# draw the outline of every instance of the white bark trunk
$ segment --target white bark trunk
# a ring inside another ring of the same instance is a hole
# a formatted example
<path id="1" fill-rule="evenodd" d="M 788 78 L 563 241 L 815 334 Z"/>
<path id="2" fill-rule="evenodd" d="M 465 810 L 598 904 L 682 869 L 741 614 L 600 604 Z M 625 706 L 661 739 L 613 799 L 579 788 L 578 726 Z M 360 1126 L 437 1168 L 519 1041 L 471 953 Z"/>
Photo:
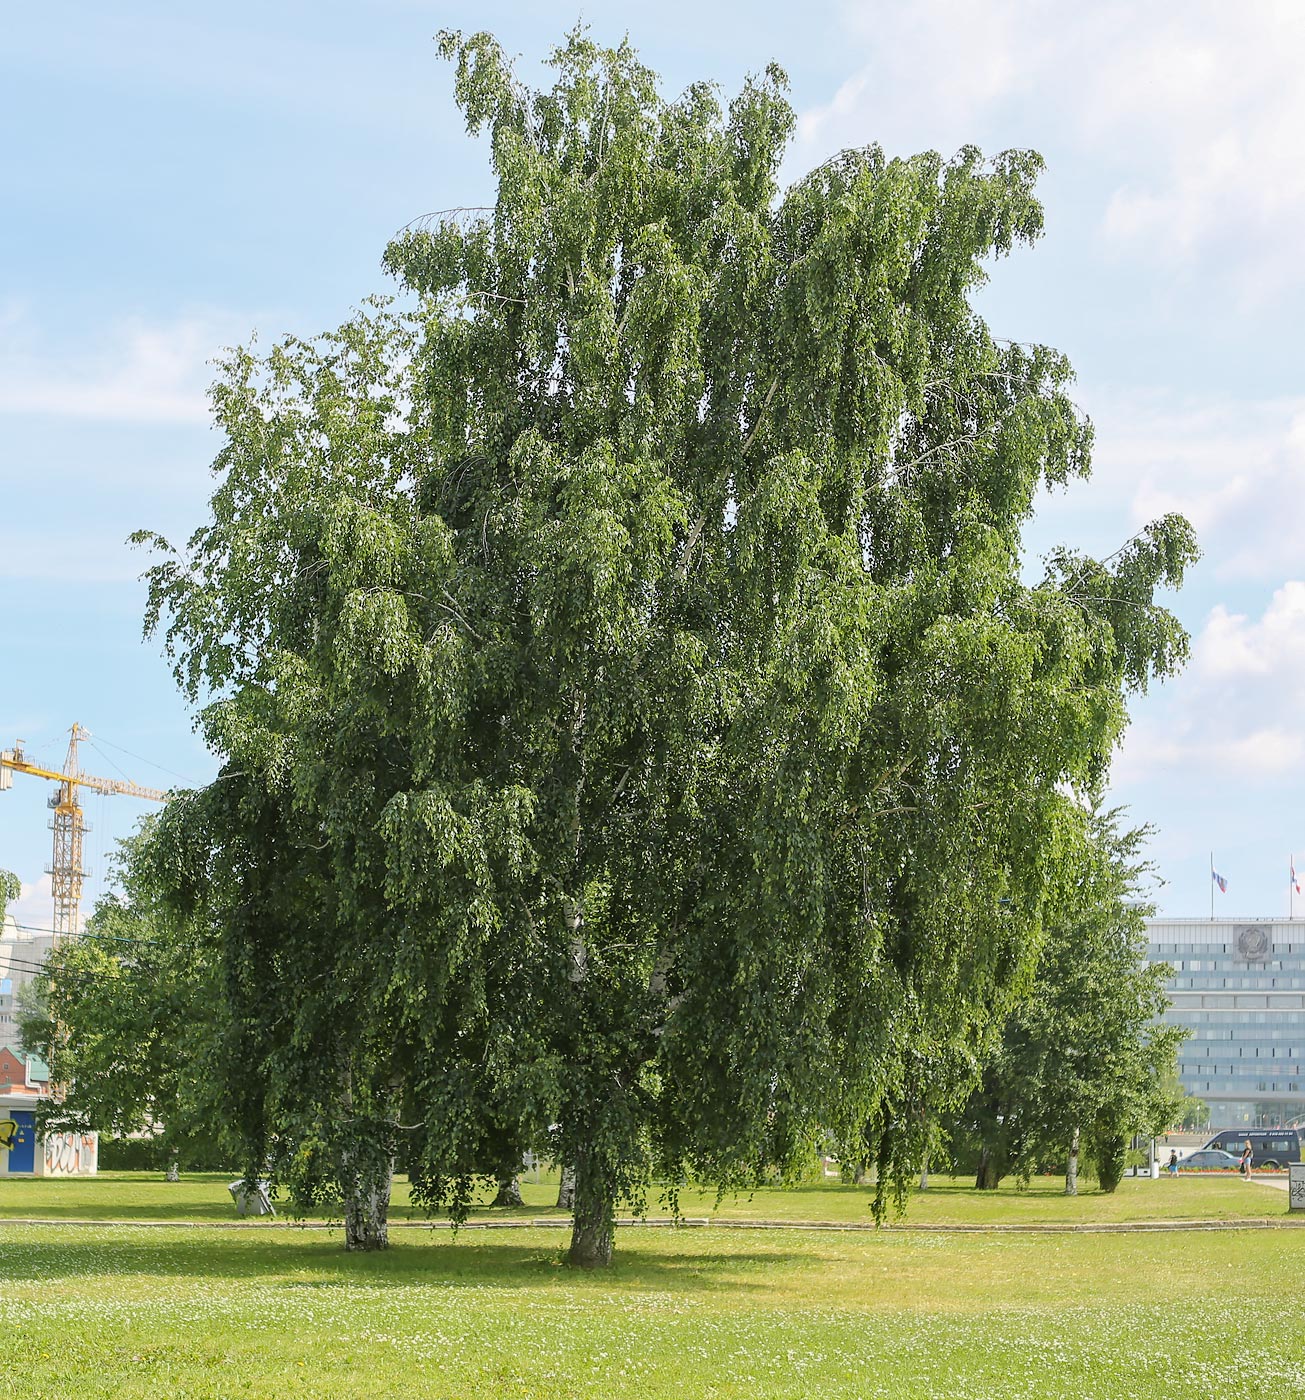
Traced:
<path id="1" fill-rule="evenodd" d="M 342 1146 L 338 1163 L 338 1182 L 343 1204 L 346 1251 L 372 1251 L 388 1249 L 388 1214 L 393 1180 L 394 1158 L 375 1142 L 352 1141 Z M 346 1063 L 341 1075 L 341 1103 L 347 1117 L 353 1116 L 352 1072 Z"/>
<path id="2" fill-rule="evenodd" d="M 1077 1196 L 1079 1154 L 1080 1144 L 1080 1131 L 1077 1125 L 1073 1129 L 1068 1160 L 1065 1188 L 1065 1194 L 1071 1196 Z"/>
<path id="3" fill-rule="evenodd" d="M 575 1185 L 575 1171 L 573 1166 L 564 1166 L 562 1171 L 557 1202 L 557 1209 L 570 1211 L 574 1209 Z"/>
<path id="4" fill-rule="evenodd" d="M 379 1180 L 366 1184 L 356 1178 L 347 1192 L 344 1203 L 345 1245 L 347 1250 L 370 1251 L 388 1249 L 388 1212 L 391 1192 L 392 1176 L 382 1176 Z"/>
<path id="5" fill-rule="evenodd" d="M 514 1175 L 501 1178 L 498 1184 L 498 1193 L 491 1204 L 496 1207 L 519 1207 L 524 1204 L 520 1189 L 520 1177 Z"/>

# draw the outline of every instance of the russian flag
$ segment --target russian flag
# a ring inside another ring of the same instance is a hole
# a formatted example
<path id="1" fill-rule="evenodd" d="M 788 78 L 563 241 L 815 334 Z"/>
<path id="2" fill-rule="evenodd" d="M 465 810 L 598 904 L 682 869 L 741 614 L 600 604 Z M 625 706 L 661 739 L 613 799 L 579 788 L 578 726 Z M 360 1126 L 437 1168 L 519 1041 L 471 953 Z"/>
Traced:
<path id="1" fill-rule="evenodd" d="M 1228 887 L 1228 883 L 1227 879 L 1217 872 L 1212 870 L 1212 879 L 1218 886 L 1221 893 L 1226 893 Z"/>

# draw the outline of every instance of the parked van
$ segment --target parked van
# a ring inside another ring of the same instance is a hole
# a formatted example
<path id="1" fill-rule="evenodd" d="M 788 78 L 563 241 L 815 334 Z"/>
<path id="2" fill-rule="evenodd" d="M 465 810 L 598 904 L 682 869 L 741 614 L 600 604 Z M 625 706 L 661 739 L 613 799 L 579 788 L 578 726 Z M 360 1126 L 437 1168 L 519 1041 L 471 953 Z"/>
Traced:
<path id="1" fill-rule="evenodd" d="M 1221 1131 L 1204 1144 L 1205 1148 L 1222 1150 L 1240 1158 L 1246 1142 L 1250 1141 L 1252 1149 L 1251 1164 L 1253 1168 L 1279 1168 L 1302 1161 L 1300 1131 L 1294 1128 L 1277 1128 L 1273 1129 L 1229 1129 Z"/>

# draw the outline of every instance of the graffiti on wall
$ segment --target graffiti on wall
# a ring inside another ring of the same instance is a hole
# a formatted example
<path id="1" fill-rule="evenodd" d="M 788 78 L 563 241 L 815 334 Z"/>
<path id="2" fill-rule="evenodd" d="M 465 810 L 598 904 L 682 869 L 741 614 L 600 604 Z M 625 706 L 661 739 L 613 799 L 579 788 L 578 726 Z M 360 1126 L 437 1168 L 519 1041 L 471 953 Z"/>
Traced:
<path id="1" fill-rule="evenodd" d="M 82 1134 L 66 1132 L 47 1135 L 43 1140 L 44 1154 L 44 1175 L 49 1176 L 88 1174 L 95 1170 L 97 1153 L 97 1139 L 95 1134 Z"/>
<path id="2" fill-rule="evenodd" d="M 17 1122 L 10 1118 L 0 1119 L 0 1150 L 10 1149 L 14 1144 L 19 1126 Z"/>

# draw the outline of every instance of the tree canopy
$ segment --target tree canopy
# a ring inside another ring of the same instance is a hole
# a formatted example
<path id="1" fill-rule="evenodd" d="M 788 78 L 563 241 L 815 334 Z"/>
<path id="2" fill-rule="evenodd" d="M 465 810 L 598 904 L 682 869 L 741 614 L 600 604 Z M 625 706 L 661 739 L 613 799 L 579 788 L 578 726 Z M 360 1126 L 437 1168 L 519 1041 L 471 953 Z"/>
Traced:
<path id="1" fill-rule="evenodd" d="M 96 1131 L 115 1137 L 144 1133 L 155 1135 L 159 1155 L 180 1166 L 211 1163 L 216 1151 L 238 1161 L 241 1145 L 228 1126 L 224 1107 L 225 1006 L 215 945 L 193 925 L 180 923 L 161 902 L 149 860 L 152 824 L 147 822 L 140 833 L 122 842 L 114 862 L 116 890 L 98 901 L 82 935 L 61 941 L 51 951 L 20 1019 L 23 1044 L 46 1058 L 60 1093 L 38 1106 L 41 1128 L 56 1131 Z"/>
<path id="2" fill-rule="evenodd" d="M 603 49 L 578 30 L 553 54 L 553 88 L 530 91 L 489 36 L 441 36 L 469 131 L 488 136 L 493 204 L 428 216 L 396 237 L 384 259 L 417 309 L 371 306 L 332 336 L 229 357 L 214 393 L 223 444 L 209 522 L 152 568 L 150 609 L 225 770 L 211 790 L 167 809 L 160 829 L 183 889 L 221 915 L 229 987 L 259 971 L 243 1017 L 266 1096 L 249 1106 L 248 1131 L 265 1141 L 273 1105 L 335 1165 L 367 1153 L 374 1174 L 404 1132 L 417 1191 L 460 1209 L 475 1181 L 541 1144 L 576 1167 L 575 1262 L 610 1258 L 615 1203 L 690 1173 L 729 1187 L 799 1162 L 821 1133 L 859 1142 L 870 1121 L 884 1179 L 905 1171 L 912 1076 L 922 1060 L 966 1074 L 1038 955 L 1048 875 L 1067 836 L 1068 791 L 1098 783 L 1126 720 L 1125 697 L 1183 661 L 1187 637 L 1154 597 L 1195 557 L 1187 522 L 1168 516 L 1102 562 L 1063 550 L 1026 582 L 1020 539 L 1038 490 L 1087 473 L 1092 432 L 1069 398 L 1070 365 L 1054 350 L 996 339 L 970 304 L 992 261 L 1040 233 L 1036 154 L 887 157 L 875 145 L 840 154 L 781 191 L 777 173 L 795 122 L 779 68 L 748 82 L 727 106 L 707 83 L 667 101 L 628 44 Z"/>
<path id="3" fill-rule="evenodd" d="M 6 917 L 9 903 L 17 899 L 21 893 L 21 883 L 16 875 L 7 870 L 0 869 L 0 922 Z"/>

